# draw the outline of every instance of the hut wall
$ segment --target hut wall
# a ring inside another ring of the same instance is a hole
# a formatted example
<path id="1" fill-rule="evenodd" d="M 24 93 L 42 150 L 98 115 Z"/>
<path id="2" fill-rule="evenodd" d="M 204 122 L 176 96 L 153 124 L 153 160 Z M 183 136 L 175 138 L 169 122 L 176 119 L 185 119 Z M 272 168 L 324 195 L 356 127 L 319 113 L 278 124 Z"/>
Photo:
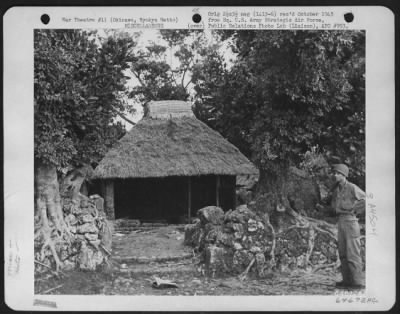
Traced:
<path id="1" fill-rule="evenodd" d="M 234 176 L 221 176 L 220 179 L 220 186 L 219 190 L 220 200 L 220 207 L 225 211 L 226 211 L 230 209 L 234 210 L 236 207 L 236 177 Z"/>
<path id="2" fill-rule="evenodd" d="M 207 206 L 216 205 L 216 176 L 211 175 L 209 176 L 200 176 L 192 177 L 192 218 L 196 215 L 197 210 Z"/>
<path id="3" fill-rule="evenodd" d="M 114 200 L 115 202 L 114 193 L 114 184 L 113 180 L 105 180 L 104 185 L 104 198 L 105 212 L 106 214 L 108 219 L 115 219 L 115 211 Z"/>
<path id="4" fill-rule="evenodd" d="M 170 223 L 186 223 L 188 218 L 189 182 L 188 177 L 168 177 L 164 178 L 122 179 L 115 180 L 115 218 L 138 219 L 142 221 L 164 221 Z M 191 216 L 194 217 L 198 209 L 207 206 L 216 205 L 216 187 L 217 181 L 215 175 L 205 176 L 191 177 Z M 225 210 L 233 208 L 235 199 L 235 176 L 220 176 L 220 181 L 219 196 L 220 206 Z"/>

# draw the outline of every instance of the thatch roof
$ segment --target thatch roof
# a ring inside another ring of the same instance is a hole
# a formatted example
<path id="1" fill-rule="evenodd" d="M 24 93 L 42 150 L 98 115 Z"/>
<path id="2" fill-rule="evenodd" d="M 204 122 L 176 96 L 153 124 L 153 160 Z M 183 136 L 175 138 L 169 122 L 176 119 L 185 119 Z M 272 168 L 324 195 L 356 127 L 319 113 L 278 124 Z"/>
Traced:
<path id="1" fill-rule="evenodd" d="M 156 114 L 154 108 L 161 103 L 157 102 L 151 107 L 150 114 L 144 118 L 127 133 L 106 155 L 95 170 L 94 177 L 98 179 L 125 178 L 140 178 L 155 177 L 211 175 L 209 174 L 223 175 L 258 174 L 258 170 L 238 149 L 219 134 L 197 119 L 191 114 L 184 114 L 180 109 L 178 115 L 166 114 L 158 119 L 154 118 Z"/>

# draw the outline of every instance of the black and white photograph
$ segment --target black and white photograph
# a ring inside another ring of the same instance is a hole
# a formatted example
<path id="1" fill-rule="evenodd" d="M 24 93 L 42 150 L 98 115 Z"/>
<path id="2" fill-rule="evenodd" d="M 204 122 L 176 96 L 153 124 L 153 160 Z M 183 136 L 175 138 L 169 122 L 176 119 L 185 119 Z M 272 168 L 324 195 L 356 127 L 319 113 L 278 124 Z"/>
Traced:
<path id="1" fill-rule="evenodd" d="M 367 157 L 368 114 L 368 77 L 367 30 L 363 28 L 318 28 L 295 25 L 281 29 L 253 29 L 233 13 L 225 15 L 230 27 L 217 26 L 214 14 L 198 14 L 197 21 L 192 13 L 194 23 L 204 23 L 205 27 L 165 28 L 157 24 L 163 19 L 124 20 L 125 28 L 102 27 L 97 17 L 98 27 L 51 27 L 51 14 L 49 26 L 32 28 L 31 120 L 32 131 L 31 160 L 31 210 L 25 212 L 33 226 L 29 230 L 32 250 L 28 257 L 32 273 L 33 305 L 46 306 L 46 297 L 78 296 L 171 297 L 329 296 L 332 306 L 350 297 L 360 305 L 379 303 L 378 297 L 366 296 L 377 266 L 376 259 L 370 262 L 366 248 L 374 247 L 379 232 L 374 198 L 380 192 L 368 188 L 368 168 L 373 164 L 377 172 L 380 164 Z M 16 272 L 12 253 L 20 250 L 10 237 L 8 246 L 10 253 L 9 277 Z M 311 21 L 307 14 L 296 15 Z"/>

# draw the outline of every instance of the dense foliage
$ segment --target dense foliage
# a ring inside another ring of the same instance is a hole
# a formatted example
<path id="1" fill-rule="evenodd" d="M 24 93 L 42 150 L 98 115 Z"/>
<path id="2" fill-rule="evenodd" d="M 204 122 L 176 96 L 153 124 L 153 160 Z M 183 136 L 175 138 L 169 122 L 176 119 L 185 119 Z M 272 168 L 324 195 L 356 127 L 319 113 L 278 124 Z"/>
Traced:
<path id="1" fill-rule="evenodd" d="M 221 40 L 229 42 L 233 57 L 230 66 L 224 64 L 223 57 L 216 50 L 209 54 L 204 62 L 194 68 L 194 80 L 196 92 L 196 112 L 200 118 L 218 130 L 255 161 L 262 170 L 270 175 L 282 173 L 290 165 L 298 165 L 302 160 L 304 153 L 317 145 L 325 155 L 333 160 L 348 163 L 353 170 L 352 174 L 362 179 L 364 171 L 365 137 L 364 131 L 365 97 L 365 33 L 360 31 L 220 31 Z"/>
<path id="2" fill-rule="evenodd" d="M 329 161 L 349 163 L 352 177 L 363 186 L 365 159 L 365 32 L 358 31 L 217 31 L 210 37 L 202 31 L 174 30 L 160 30 L 162 40 L 132 52 L 136 38 L 132 36 L 119 36 L 115 33 L 100 43 L 94 33 L 69 30 L 42 30 L 35 33 L 35 157 L 59 166 L 97 161 L 107 149 L 123 132 L 121 125 L 113 123 L 115 117 L 126 109 L 121 96 L 127 89 L 125 71 L 129 69 L 137 83 L 130 89 L 129 97 L 142 104 L 152 100 L 166 100 L 171 99 L 194 100 L 196 116 L 221 133 L 237 146 L 269 176 L 283 174 L 289 165 L 300 165 L 306 152 L 316 147 Z"/>
<path id="3" fill-rule="evenodd" d="M 76 30 L 37 30 L 34 36 L 34 83 L 35 137 L 35 158 L 41 162 L 54 165 L 60 168 L 96 162 L 101 158 L 109 147 L 123 134 L 124 130 L 121 124 L 113 122 L 116 115 L 124 112 L 125 108 L 121 97 L 126 89 L 126 78 L 124 71 L 134 59 L 130 49 L 136 44 L 129 38 L 111 37 L 101 40 L 95 33 Z"/>

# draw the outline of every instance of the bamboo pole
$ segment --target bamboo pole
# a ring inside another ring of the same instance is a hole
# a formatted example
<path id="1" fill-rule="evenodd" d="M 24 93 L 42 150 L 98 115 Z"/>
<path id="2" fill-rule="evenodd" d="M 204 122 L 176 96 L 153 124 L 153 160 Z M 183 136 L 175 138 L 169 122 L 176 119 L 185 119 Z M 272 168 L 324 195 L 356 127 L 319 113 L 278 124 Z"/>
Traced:
<path id="1" fill-rule="evenodd" d="M 191 177 L 188 177 L 188 223 L 192 222 L 191 221 L 191 205 L 192 201 L 191 188 Z"/>

